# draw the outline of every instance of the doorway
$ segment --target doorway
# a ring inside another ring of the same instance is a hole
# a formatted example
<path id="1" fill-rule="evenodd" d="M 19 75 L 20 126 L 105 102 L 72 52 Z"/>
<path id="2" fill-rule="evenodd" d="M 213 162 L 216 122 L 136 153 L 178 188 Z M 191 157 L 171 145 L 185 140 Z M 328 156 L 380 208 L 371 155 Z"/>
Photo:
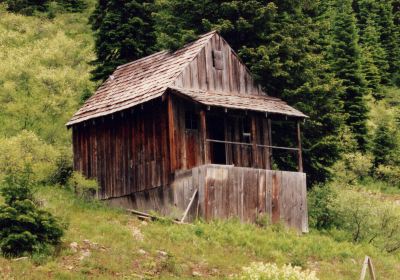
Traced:
<path id="1" fill-rule="evenodd" d="M 210 148 L 210 155 L 211 163 L 218 164 L 226 164 L 226 148 L 224 143 L 212 142 L 215 141 L 225 141 L 225 123 L 224 118 L 219 117 L 211 115 L 212 116 L 207 116 L 207 120 L 208 136 L 209 140 L 212 140 L 209 142 Z"/>

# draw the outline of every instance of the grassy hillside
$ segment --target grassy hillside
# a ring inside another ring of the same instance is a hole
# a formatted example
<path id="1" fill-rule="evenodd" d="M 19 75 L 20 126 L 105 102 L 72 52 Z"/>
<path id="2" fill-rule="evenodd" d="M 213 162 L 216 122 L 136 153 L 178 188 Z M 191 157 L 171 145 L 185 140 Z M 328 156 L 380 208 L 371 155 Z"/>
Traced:
<path id="1" fill-rule="evenodd" d="M 155 222 L 143 223 L 132 216 L 116 209 L 111 209 L 94 202 L 88 203 L 77 199 L 69 192 L 52 187 L 40 188 L 38 195 L 46 207 L 69 222 L 69 228 L 58 256 L 47 259 L 36 258 L 16 261 L 0 259 L 0 275 L 5 279 L 135 279 L 135 277 L 158 277 L 163 278 L 180 277 L 187 278 L 197 273 L 209 278 L 224 278 L 241 271 L 241 266 L 246 266 L 255 261 L 274 262 L 279 264 L 290 263 L 314 270 L 320 279 L 358 279 L 364 255 L 370 255 L 373 259 L 380 279 L 396 279 L 400 270 L 400 256 L 383 253 L 370 245 L 355 245 L 346 241 L 341 242 L 317 232 L 301 236 L 277 226 L 264 228 L 253 225 L 240 224 L 234 221 L 205 224 L 200 222 L 193 225 L 178 225 L 167 222 Z M 79 247 L 76 252 L 69 247 L 72 242 L 77 242 Z M 87 248 L 91 255 L 81 259 Z M 158 251 L 167 252 L 166 256 Z"/>
<path id="2" fill-rule="evenodd" d="M 93 41 L 90 28 L 88 24 L 88 12 L 75 14 L 71 13 L 59 14 L 53 19 L 49 19 L 45 14 L 29 17 L 6 12 L 4 6 L 0 4 L 0 112 L 0 135 L 8 137 L 16 135 L 23 130 L 31 130 L 48 143 L 60 146 L 67 146 L 70 142 L 70 136 L 64 125 L 78 107 L 81 95 L 92 92 L 94 88 L 93 83 L 89 81 L 90 67 L 88 63 L 95 58 L 92 49 Z"/>

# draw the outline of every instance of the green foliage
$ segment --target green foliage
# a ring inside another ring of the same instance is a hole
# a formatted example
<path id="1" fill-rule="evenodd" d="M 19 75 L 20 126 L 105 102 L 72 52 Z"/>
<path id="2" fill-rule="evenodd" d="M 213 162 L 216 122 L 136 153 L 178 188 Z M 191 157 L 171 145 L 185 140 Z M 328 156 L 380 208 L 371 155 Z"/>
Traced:
<path id="1" fill-rule="evenodd" d="M 92 38 L 90 28 L 87 24 L 87 18 L 79 14 L 58 15 L 51 21 L 43 17 L 26 17 L 1 10 L 0 25 L 0 49 L 5 50 L 0 53 L 0 113 L 0 137 L 11 137 L 19 134 L 24 130 L 32 131 L 46 143 L 58 147 L 67 147 L 71 141 L 70 132 L 65 128 L 65 124 L 79 106 L 80 96 L 86 90 L 93 91 L 95 85 L 89 80 L 91 67 L 87 63 L 95 58 L 92 49 Z"/>
<path id="2" fill-rule="evenodd" d="M 56 161 L 56 165 L 55 169 L 51 175 L 50 174 L 49 182 L 54 185 L 58 185 L 65 186 L 72 175 L 73 173 L 73 167 L 72 163 L 71 156 L 66 154 L 65 152 L 58 157 Z"/>
<path id="3" fill-rule="evenodd" d="M 345 90 L 341 96 L 344 106 L 344 110 L 347 116 L 346 121 L 352 132 L 356 140 L 361 151 L 365 151 L 367 143 L 366 139 L 367 133 L 366 123 L 368 110 L 366 105 L 365 96 L 367 92 L 366 84 L 362 70 L 361 51 L 358 40 L 359 40 L 358 30 L 356 24 L 356 19 L 352 7 L 352 0 L 340 0 L 335 2 L 335 14 L 333 18 L 332 29 L 332 39 L 331 48 L 328 55 L 331 61 L 332 69 L 336 75 L 343 83 Z"/>
<path id="4" fill-rule="evenodd" d="M 32 170 L 31 179 L 34 182 L 42 182 L 46 181 L 49 175 L 53 172 L 56 161 L 59 152 L 52 146 L 47 144 L 32 132 L 26 131 L 22 131 L 18 135 L 8 138 L 0 137 L 0 180 L 2 180 L 6 174 L 14 173 L 17 174 L 20 172 L 24 171 L 26 166 L 30 166 Z"/>
<path id="5" fill-rule="evenodd" d="M 137 0 L 122 1 L 118 0 L 102 0 L 98 2 L 95 10 L 90 19 L 95 36 L 95 50 L 98 58 L 93 62 L 96 67 L 92 72 L 92 76 L 93 80 L 105 80 L 113 71 L 118 66 L 150 54 L 154 51 L 154 47 L 156 40 L 153 28 L 154 28 L 151 16 L 153 1 Z"/>
<path id="6" fill-rule="evenodd" d="M 12 12 L 16 12 L 27 15 L 31 15 L 36 11 L 46 11 L 47 7 L 47 4 L 48 0 L 5 0 L 5 1 L 7 5 L 7 9 Z"/>
<path id="7" fill-rule="evenodd" d="M 46 211 L 38 209 L 34 202 L 30 184 L 30 170 L 26 169 L 23 173 L 18 174 L 14 173 L 8 175 L 1 186 L 0 191 L 5 200 L 5 204 L 0 206 L 0 253 L 8 257 L 19 256 L 28 253 L 32 253 L 40 251 L 48 246 L 59 244 L 64 231 L 63 227 L 57 218 Z"/>
<path id="8" fill-rule="evenodd" d="M 390 163 L 394 151 L 396 147 L 396 133 L 392 130 L 387 122 L 383 121 L 379 123 L 374 135 L 373 140 L 372 155 L 373 153 L 374 158 L 373 162 L 375 167 L 382 164 L 386 164 Z"/>
<path id="9" fill-rule="evenodd" d="M 81 197 L 86 198 L 90 198 L 94 196 L 98 190 L 98 185 L 96 180 L 94 179 L 88 179 L 84 177 L 81 173 L 77 172 L 73 172 L 69 179 L 68 180 L 68 186 L 73 189 L 75 193 Z"/>
<path id="10" fill-rule="evenodd" d="M 377 199 L 369 197 L 367 194 L 360 193 L 353 191 L 342 191 L 330 207 L 332 211 L 336 212 L 337 217 L 336 224 L 337 228 L 344 230 L 348 236 L 348 238 L 354 242 L 366 242 L 389 252 L 393 252 L 400 249 L 400 212 L 396 206 L 391 202 L 381 202 L 377 203 Z"/>
<path id="11" fill-rule="evenodd" d="M 320 230 L 332 228 L 335 224 L 336 218 L 336 214 L 330 207 L 337 196 L 336 190 L 330 185 L 322 185 L 318 186 L 314 186 L 312 190 L 308 194 L 308 205 L 309 213 L 308 211 L 309 219 L 309 223 L 310 227 L 316 228 Z"/>
<path id="12" fill-rule="evenodd" d="M 87 8 L 87 3 L 83 0 L 57 0 L 57 4 L 58 2 L 66 11 L 73 12 L 80 12 Z"/>

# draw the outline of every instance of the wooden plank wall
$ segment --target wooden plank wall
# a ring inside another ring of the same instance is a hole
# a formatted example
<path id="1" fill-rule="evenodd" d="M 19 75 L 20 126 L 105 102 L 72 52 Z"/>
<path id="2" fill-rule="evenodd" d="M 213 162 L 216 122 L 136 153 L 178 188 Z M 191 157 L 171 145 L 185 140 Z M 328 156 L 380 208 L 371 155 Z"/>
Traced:
<path id="1" fill-rule="evenodd" d="M 266 215 L 274 223 L 281 221 L 287 225 L 303 232 L 308 232 L 308 222 L 307 201 L 305 173 L 246 168 L 218 165 L 205 165 L 193 169 L 193 185 L 199 186 L 199 215 L 207 220 L 216 219 L 224 219 L 232 217 L 237 217 L 244 222 L 254 222 L 262 215 Z M 203 180 L 195 179 L 201 177 L 195 173 L 202 174 Z"/>
<path id="2" fill-rule="evenodd" d="M 151 103 L 146 104 L 141 108 L 137 108 L 82 124 L 73 126 L 74 169 L 80 171 L 87 177 L 97 179 L 100 185 L 99 198 L 119 197 L 143 190 L 169 185 L 170 173 L 168 141 L 167 112 L 165 103 L 158 100 Z"/>
<path id="3" fill-rule="evenodd" d="M 201 51 L 189 65 L 184 70 L 178 77 L 173 85 L 180 87 L 205 90 L 245 94 L 263 94 L 259 86 L 254 81 L 247 69 L 224 39 L 217 34 L 215 34 Z M 213 51 L 217 51 L 218 57 L 221 60 L 222 66 L 213 64 Z"/>

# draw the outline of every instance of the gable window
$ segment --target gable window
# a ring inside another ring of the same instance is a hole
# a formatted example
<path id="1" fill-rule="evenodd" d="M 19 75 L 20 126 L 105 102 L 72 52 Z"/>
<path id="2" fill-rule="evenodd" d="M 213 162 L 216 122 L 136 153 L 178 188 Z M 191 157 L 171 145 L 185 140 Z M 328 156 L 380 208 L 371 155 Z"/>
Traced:
<path id="1" fill-rule="evenodd" d="M 212 54 L 213 67 L 218 70 L 222 70 L 223 68 L 223 55 L 222 51 L 214 50 L 213 49 Z"/>
<path id="2" fill-rule="evenodd" d="M 198 116 L 195 112 L 191 111 L 186 111 L 185 114 L 185 129 L 188 130 L 198 130 Z"/>

